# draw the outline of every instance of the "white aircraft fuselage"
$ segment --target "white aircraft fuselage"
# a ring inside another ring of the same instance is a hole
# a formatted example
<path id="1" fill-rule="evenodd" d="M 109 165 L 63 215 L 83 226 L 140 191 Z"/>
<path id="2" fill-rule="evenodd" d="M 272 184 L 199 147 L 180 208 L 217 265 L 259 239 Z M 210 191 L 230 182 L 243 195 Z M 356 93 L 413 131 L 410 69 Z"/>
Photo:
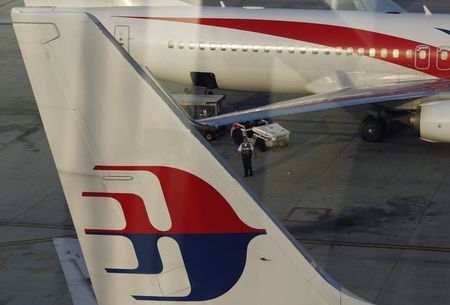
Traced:
<path id="1" fill-rule="evenodd" d="M 288 9 L 259 9 L 199 7 L 114 7 L 91 10 L 141 65 L 148 68 L 159 78 L 185 83 L 192 83 L 192 73 L 212 73 L 219 88 L 225 89 L 295 93 L 307 92 L 320 93 L 353 87 L 365 87 L 402 81 L 441 78 L 450 78 L 450 19 L 448 15 L 437 14 L 430 16 L 423 14 L 393 14 L 369 12 L 300 10 Z"/>

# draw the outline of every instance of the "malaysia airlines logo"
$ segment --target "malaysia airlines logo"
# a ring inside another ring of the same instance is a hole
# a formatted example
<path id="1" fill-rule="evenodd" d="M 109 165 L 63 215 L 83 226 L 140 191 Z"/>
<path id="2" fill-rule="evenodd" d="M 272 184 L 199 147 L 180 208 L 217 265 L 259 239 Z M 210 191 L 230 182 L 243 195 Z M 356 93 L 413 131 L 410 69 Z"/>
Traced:
<path id="1" fill-rule="evenodd" d="M 241 221 L 229 204 L 221 194 L 205 181 L 189 173 L 175 168 L 152 166 L 96 166 L 93 170 L 130 171 L 145 171 L 154 174 L 159 180 L 173 226 L 168 231 L 160 231 L 151 224 L 142 198 L 136 194 L 128 193 L 111 193 L 83 192 L 83 197 L 96 197 L 111 198 L 120 203 L 127 224 L 123 230 L 111 230 L 85 229 L 86 234 L 120 236 L 128 238 L 133 245 L 139 265 L 134 269 L 128 269 L 106 268 L 107 273 L 146 274 L 159 274 L 164 270 L 160 254 L 157 247 L 158 240 L 163 237 L 170 237 L 178 243 L 190 283 L 191 289 L 189 295 L 180 297 L 139 295 L 133 297 L 138 300 L 179 301 L 203 301 L 216 298 L 224 294 L 234 286 L 242 275 L 246 263 L 247 249 L 248 245 L 253 238 L 266 232 L 265 230 L 252 228 Z"/>

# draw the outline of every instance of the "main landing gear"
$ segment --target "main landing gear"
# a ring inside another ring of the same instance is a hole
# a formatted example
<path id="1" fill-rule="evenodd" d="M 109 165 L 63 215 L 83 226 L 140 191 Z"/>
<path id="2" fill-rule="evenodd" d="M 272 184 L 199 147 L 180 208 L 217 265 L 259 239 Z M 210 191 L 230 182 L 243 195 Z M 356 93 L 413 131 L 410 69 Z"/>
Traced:
<path id="1" fill-rule="evenodd" d="M 369 115 L 361 122 L 359 129 L 359 134 L 362 139 L 367 142 L 378 142 L 382 140 L 386 133 L 387 126 L 386 121 L 383 117 L 379 116 Z"/>

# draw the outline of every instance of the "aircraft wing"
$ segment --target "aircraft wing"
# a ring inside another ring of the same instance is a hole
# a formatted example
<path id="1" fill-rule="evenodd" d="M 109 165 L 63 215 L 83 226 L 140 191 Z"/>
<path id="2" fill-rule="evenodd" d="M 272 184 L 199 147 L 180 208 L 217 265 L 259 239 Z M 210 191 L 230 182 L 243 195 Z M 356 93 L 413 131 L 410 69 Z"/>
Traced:
<path id="1" fill-rule="evenodd" d="M 365 104 L 397 101 L 398 102 L 427 97 L 436 96 L 443 93 L 450 93 L 450 80 L 440 80 L 415 81 L 411 81 L 368 88 L 357 88 L 345 89 L 329 93 L 312 95 L 295 99 L 274 103 L 264 106 L 199 120 L 197 122 L 204 125 L 217 126 L 221 126 L 231 124 L 237 122 L 242 122 L 288 115 L 346 107 Z"/>

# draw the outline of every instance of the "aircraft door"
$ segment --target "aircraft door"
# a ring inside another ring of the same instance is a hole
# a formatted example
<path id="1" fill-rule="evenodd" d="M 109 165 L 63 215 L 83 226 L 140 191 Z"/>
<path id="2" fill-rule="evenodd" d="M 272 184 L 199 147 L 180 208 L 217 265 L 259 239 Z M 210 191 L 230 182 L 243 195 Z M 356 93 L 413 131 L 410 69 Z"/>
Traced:
<path id="1" fill-rule="evenodd" d="M 130 30 L 128 25 L 116 25 L 114 31 L 114 36 L 119 43 L 124 47 L 126 51 L 129 51 L 129 36 Z"/>
<path id="2" fill-rule="evenodd" d="M 419 45 L 416 47 L 415 54 L 415 65 L 416 69 L 423 70 L 429 69 L 430 67 L 430 55 L 431 51 L 429 46 L 427 45 Z"/>
<path id="3" fill-rule="evenodd" d="M 436 60 L 437 61 L 436 65 L 439 70 L 443 70 L 446 71 L 450 70 L 450 47 L 446 46 L 442 46 L 437 49 L 437 53 Z"/>

